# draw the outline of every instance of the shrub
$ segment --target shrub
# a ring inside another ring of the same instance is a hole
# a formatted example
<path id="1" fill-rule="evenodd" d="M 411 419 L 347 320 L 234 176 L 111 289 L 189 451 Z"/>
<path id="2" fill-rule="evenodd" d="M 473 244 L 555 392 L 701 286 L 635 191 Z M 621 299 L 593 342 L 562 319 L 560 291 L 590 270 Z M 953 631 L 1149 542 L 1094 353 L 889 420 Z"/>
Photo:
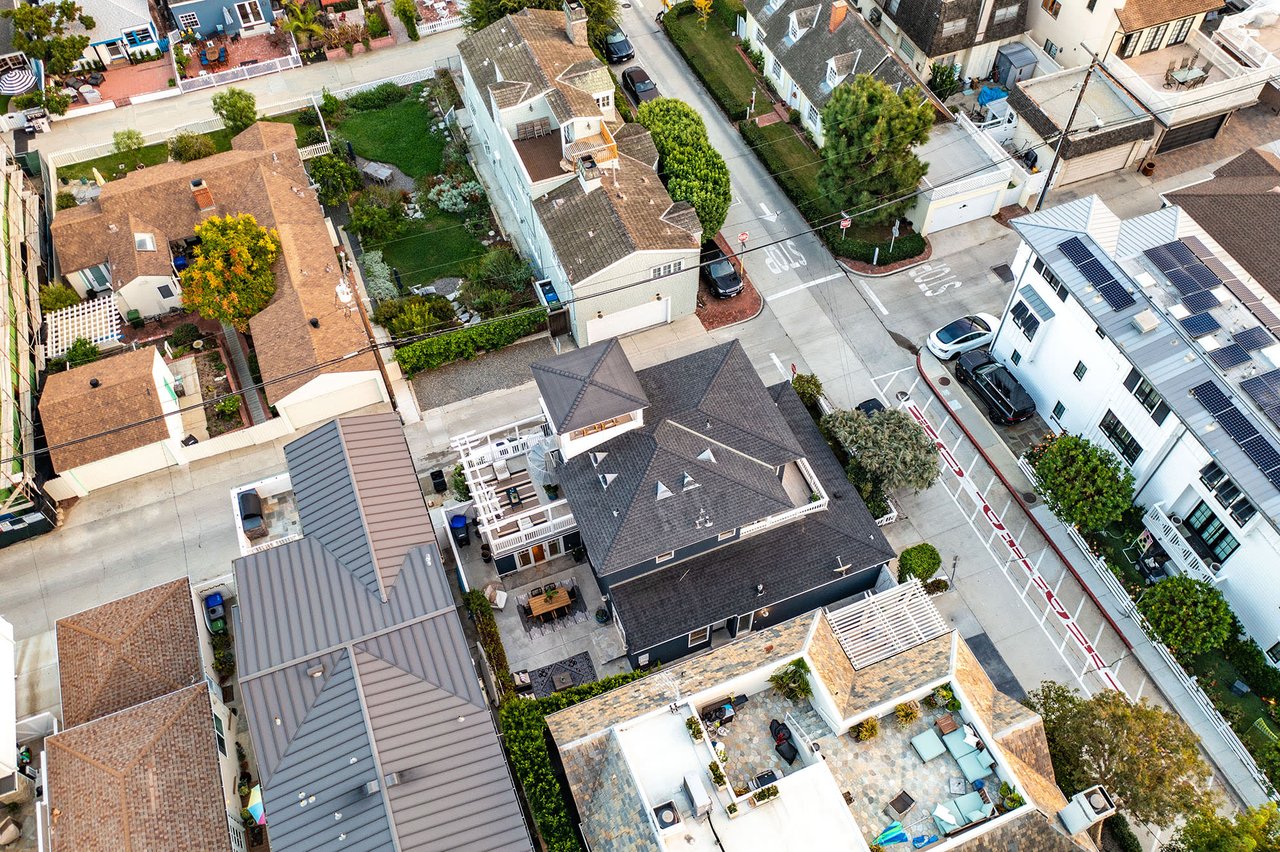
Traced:
<path id="1" fill-rule="evenodd" d="M 256 99 L 253 94 L 245 90 L 232 87 L 213 96 L 212 101 L 212 108 L 216 115 L 223 119 L 225 125 L 232 135 L 236 135 L 257 121 Z"/>
<path id="2" fill-rule="evenodd" d="M 340 120 L 346 111 L 346 104 L 325 88 L 322 92 L 319 108 L 320 113 L 326 118 Z M 319 124 L 318 118 L 315 124 Z"/>
<path id="3" fill-rule="evenodd" d="M 459 502 L 464 502 L 470 499 L 470 493 L 463 466 L 458 463 L 450 473 L 449 484 Z"/>
<path id="4" fill-rule="evenodd" d="M 403 100 L 407 97 L 407 91 L 394 83 L 387 82 L 351 95 L 344 102 L 347 108 L 359 112 L 383 109 Z"/>
<path id="5" fill-rule="evenodd" d="M 505 650 L 491 606 L 483 591 L 473 589 L 464 594 L 464 603 L 474 622 L 481 646 L 497 680 L 500 702 L 515 695 L 515 687 Z"/>
<path id="6" fill-rule="evenodd" d="M 391 267 L 384 261 L 382 252 L 378 250 L 372 250 L 367 252 L 362 256 L 360 261 L 363 272 L 366 289 L 370 297 L 378 301 L 380 310 L 383 302 L 394 300 L 398 293 L 397 289 L 392 279 Z"/>
<path id="7" fill-rule="evenodd" d="M 1096 532 L 1121 519 L 1133 502 L 1134 476 L 1111 451 L 1077 435 L 1063 434 L 1044 447 L 1034 466 L 1038 491 L 1051 511 L 1066 524 L 1075 526 L 1082 532 Z"/>
<path id="8" fill-rule="evenodd" d="M 1104 831 L 1109 834 L 1119 852 L 1143 852 L 1143 848 L 1139 839 L 1133 831 L 1127 819 L 1124 815 L 1118 813 L 1104 820 Z"/>
<path id="9" fill-rule="evenodd" d="M 1165 645 L 1178 654 L 1198 654 L 1222 647 L 1230 635 L 1233 624 L 1232 613 L 1222 593 L 1206 582 L 1184 576 L 1177 576 L 1161 581 L 1142 595 L 1138 605 L 1139 609 Z"/>
<path id="10" fill-rule="evenodd" d="M 395 358 L 401 369 L 411 376 L 423 370 L 432 369 L 457 360 L 470 359 L 484 351 L 494 351 L 534 332 L 546 322 L 546 315 L 544 310 L 532 310 L 438 335 L 397 348 Z"/>
<path id="11" fill-rule="evenodd" d="M 921 255 L 928 246 L 924 237 L 915 233 L 905 234 L 894 240 L 890 251 L 890 241 L 872 242 L 851 238 L 842 238 L 838 227 L 832 226 L 819 229 L 819 234 L 832 253 L 840 257 L 881 266 Z"/>
<path id="12" fill-rule="evenodd" d="M 793 378 L 791 383 L 793 388 L 803 403 L 810 409 L 817 409 L 818 401 L 824 391 L 821 381 L 812 373 L 798 373 Z"/>
<path id="13" fill-rule="evenodd" d="M 376 245 L 392 238 L 397 234 L 404 221 L 404 209 L 398 193 L 379 187 L 370 187 L 357 195 L 351 207 L 350 228 L 356 232 L 363 241 Z"/>
<path id="14" fill-rule="evenodd" d="M 376 6 L 366 10 L 366 24 L 368 28 L 370 38 L 375 39 L 382 38 L 390 33 L 389 26 L 384 13 L 380 6 Z"/>
<path id="15" fill-rule="evenodd" d="M 948 581 L 941 578 L 926 581 L 923 587 L 925 592 L 931 596 L 943 593 L 950 589 L 950 585 Z"/>
<path id="16" fill-rule="evenodd" d="M 712 761 L 708 766 L 708 770 L 712 778 L 714 784 L 718 787 L 722 787 L 726 785 L 726 778 L 720 765 L 717 761 Z"/>
<path id="17" fill-rule="evenodd" d="M 73 208 L 79 205 L 75 197 L 71 192 L 61 191 L 56 194 L 56 210 L 59 211 Z"/>
<path id="18" fill-rule="evenodd" d="M 776 670 L 769 678 L 769 682 L 783 697 L 793 701 L 798 701 L 806 699 L 812 696 L 812 687 L 809 677 L 810 669 L 803 657 L 799 657 Z"/>
<path id="19" fill-rule="evenodd" d="M 951 63 L 932 63 L 928 86 L 939 99 L 943 101 L 962 90 L 963 85 L 957 74 L 956 66 Z"/>
<path id="20" fill-rule="evenodd" d="M 85 338 L 76 338 L 63 356 L 69 368 L 72 368 L 98 360 L 101 356 L 101 350 L 97 345 Z"/>
<path id="21" fill-rule="evenodd" d="M 941 564 L 941 558 L 939 553 L 933 545 L 926 543 L 920 543 L 903 551 L 899 556 L 899 580 L 902 581 L 911 577 L 915 577 L 923 581 L 930 579 L 937 571 Z"/>
<path id="22" fill-rule="evenodd" d="M 74 289 L 64 284 L 51 284 L 39 289 L 39 301 L 42 313 L 50 313 L 79 303 L 81 299 Z"/>
<path id="23" fill-rule="evenodd" d="M 704 733 L 703 728 L 699 720 L 694 716 L 690 716 L 685 719 L 685 725 L 689 734 L 694 741 L 702 741 L 704 737 Z"/>
<path id="24" fill-rule="evenodd" d="M 419 37 L 417 26 L 417 16 L 416 6 L 413 0 L 393 0 L 392 8 L 394 13 L 404 26 L 411 41 L 417 41 Z"/>
<path id="25" fill-rule="evenodd" d="M 170 334 L 168 339 L 169 345 L 176 347 L 189 347 L 196 340 L 202 337 L 201 333 L 196 325 L 192 323 L 182 323 L 174 328 Z"/>
<path id="26" fill-rule="evenodd" d="M 460 214 L 483 202 L 485 198 L 484 190 L 476 180 L 462 180 L 456 179 L 443 179 L 426 193 L 427 199 L 441 210 L 448 213 Z"/>
<path id="27" fill-rule="evenodd" d="M 714 237 L 724 223 L 731 198 L 729 171 L 722 156 L 710 145 L 702 119 L 693 108 L 681 101 L 669 98 L 661 98 L 644 103 L 637 113 L 638 121 L 650 131 L 660 158 L 660 171 L 664 174 L 668 191 L 674 201 L 688 201 L 696 210 L 705 238 Z"/>
<path id="28" fill-rule="evenodd" d="M 318 187 L 317 197 L 324 206 L 334 207 L 346 201 L 361 185 L 360 174 L 356 167 L 345 158 L 331 154 L 314 157 L 308 164 L 307 171 Z M 317 132 L 323 133 L 316 128 Z"/>
<path id="29" fill-rule="evenodd" d="M 697 15 L 691 3 L 684 2 L 674 5 L 664 18 L 663 25 L 669 38 L 684 58 L 686 64 L 695 74 L 720 107 L 732 118 L 736 119 L 745 116 L 749 107 L 750 92 L 740 93 L 729 90 L 721 77 L 710 75 L 692 55 L 688 40 L 689 36 L 683 28 L 673 26 L 675 21 L 687 15 Z"/>
<path id="30" fill-rule="evenodd" d="M 493 317 L 506 315 L 529 305 L 533 298 L 530 285 L 533 279 L 532 267 L 511 248 L 498 247 L 488 251 L 468 272 L 459 295 L 462 304 L 485 317 Z"/>
<path id="31" fill-rule="evenodd" d="M 921 708 L 919 703 L 915 701 L 910 701 L 899 704 L 895 706 L 895 716 L 899 724 L 904 727 L 909 726 L 919 719 L 921 712 Z"/>
<path id="32" fill-rule="evenodd" d="M 238 394 L 221 398 L 215 402 L 214 407 L 218 415 L 228 418 L 232 418 L 239 413 L 240 407 L 240 398 Z"/>
<path id="33" fill-rule="evenodd" d="M 861 722 L 854 727 L 856 739 L 863 742 L 868 741 L 876 737 L 879 732 L 879 719 L 872 717 Z"/>
<path id="34" fill-rule="evenodd" d="M 308 127 L 318 127 L 320 124 L 320 116 L 314 108 L 309 107 L 300 111 L 297 116 L 297 121 L 298 125 Z M 324 95 L 337 100 L 325 90 Z"/>
<path id="35" fill-rule="evenodd" d="M 216 153 L 216 147 L 212 139 L 206 136 L 188 131 L 182 131 L 172 138 L 169 143 L 169 153 L 172 158 L 181 162 L 190 162 L 210 156 Z"/>
<path id="36" fill-rule="evenodd" d="M 400 300 L 399 310 L 386 326 L 393 338 L 400 339 L 431 332 L 441 331 L 457 324 L 457 318 L 451 302 L 446 297 L 437 296 L 413 296 Z"/>

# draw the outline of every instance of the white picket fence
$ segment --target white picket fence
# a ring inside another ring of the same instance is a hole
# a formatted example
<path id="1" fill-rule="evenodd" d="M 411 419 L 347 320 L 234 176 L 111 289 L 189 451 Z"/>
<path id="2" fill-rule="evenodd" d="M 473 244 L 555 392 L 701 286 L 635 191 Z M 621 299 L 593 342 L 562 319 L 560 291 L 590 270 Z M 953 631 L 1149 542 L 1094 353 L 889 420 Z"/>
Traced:
<path id="1" fill-rule="evenodd" d="M 417 22 L 417 30 L 420 36 L 423 36 L 448 31 L 460 28 L 465 25 L 465 20 L 460 16 L 456 15 L 430 22 Z"/>
<path id="2" fill-rule="evenodd" d="M 299 154 L 302 160 L 305 161 L 317 157 L 330 154 L 332 151 L 331 143 L 327 142 L 319 143 L 299 149 Z"/>
<path id="3" fill-rule="evenodd" d="M 179 81 L 179 87 L 186 93 L 210 88 L 299 67 L 302 63 L 300 58 L 295 52 L 290 55 L 260 62 L 250 65 L 245 65 L 206 75 Z"/>

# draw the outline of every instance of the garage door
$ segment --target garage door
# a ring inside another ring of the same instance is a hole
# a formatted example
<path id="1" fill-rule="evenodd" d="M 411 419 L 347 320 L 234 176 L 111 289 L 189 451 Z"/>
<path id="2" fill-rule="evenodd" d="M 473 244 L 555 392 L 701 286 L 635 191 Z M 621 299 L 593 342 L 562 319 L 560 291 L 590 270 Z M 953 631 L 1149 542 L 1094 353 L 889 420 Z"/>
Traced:
<path id="1" fill-rule="evenodd" d="M 608 313 L 601 317 L 588 320 L 586 329 L 588 339 L 585 344 L 592 344 L 609 338 L 623 335 L 668 322 L 669 316 L 670 299 L 665 299 L 649 301 L 633 307 Z"/>
<path id="2" fill-rule="evenodd" d="M 1060 186 L 1122 169 L 1126 166 L 1135 144 L 1131 143 L 1081 156 L 1065 161 L 1061 177 L 1056 184 Z"/>
<path id="3" fill-rule="evenodd" d="M 929 212 L 924 233 L 931 233 L 962 224 L 991 216 L 999 209 L 999 201 L 1004 185 L 1002 184 L 981 195 L 952 199 L 944 198 L 934 201 Z"/>
<path id="4" fill-rule="evenodd" d="M 1224 114 L 1168 130 L 1157 148 L 1157 154 L 1195 143 L 1214 138 L 1228 116 Z"/>

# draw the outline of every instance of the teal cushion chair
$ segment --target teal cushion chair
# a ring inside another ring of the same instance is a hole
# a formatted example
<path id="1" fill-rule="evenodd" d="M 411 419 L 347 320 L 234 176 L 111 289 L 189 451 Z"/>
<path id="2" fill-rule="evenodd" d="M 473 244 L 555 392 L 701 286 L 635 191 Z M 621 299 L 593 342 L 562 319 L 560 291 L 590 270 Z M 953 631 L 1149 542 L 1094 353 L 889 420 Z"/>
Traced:
<path id="1" fill-rule="evenodd" d="M 928 762 L 946 753 L 946 747 L 934 730 L 930 729 L 911 739 L 911 745 L 923 762 Z"/>

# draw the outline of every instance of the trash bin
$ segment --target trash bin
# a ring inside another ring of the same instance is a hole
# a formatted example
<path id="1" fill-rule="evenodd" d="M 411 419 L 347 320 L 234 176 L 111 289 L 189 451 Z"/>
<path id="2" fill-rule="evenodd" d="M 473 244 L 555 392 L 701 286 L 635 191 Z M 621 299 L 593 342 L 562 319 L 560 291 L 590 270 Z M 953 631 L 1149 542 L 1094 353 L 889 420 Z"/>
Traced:
<path id="1" fill-rule="evenodd" d="M 465 515 L 458 514 L 450 517 L 450 533 L 455 543 L 459 546 L 469 546 L 470 542 L 469 534 L 467 526 L 469 521 Z"/>

